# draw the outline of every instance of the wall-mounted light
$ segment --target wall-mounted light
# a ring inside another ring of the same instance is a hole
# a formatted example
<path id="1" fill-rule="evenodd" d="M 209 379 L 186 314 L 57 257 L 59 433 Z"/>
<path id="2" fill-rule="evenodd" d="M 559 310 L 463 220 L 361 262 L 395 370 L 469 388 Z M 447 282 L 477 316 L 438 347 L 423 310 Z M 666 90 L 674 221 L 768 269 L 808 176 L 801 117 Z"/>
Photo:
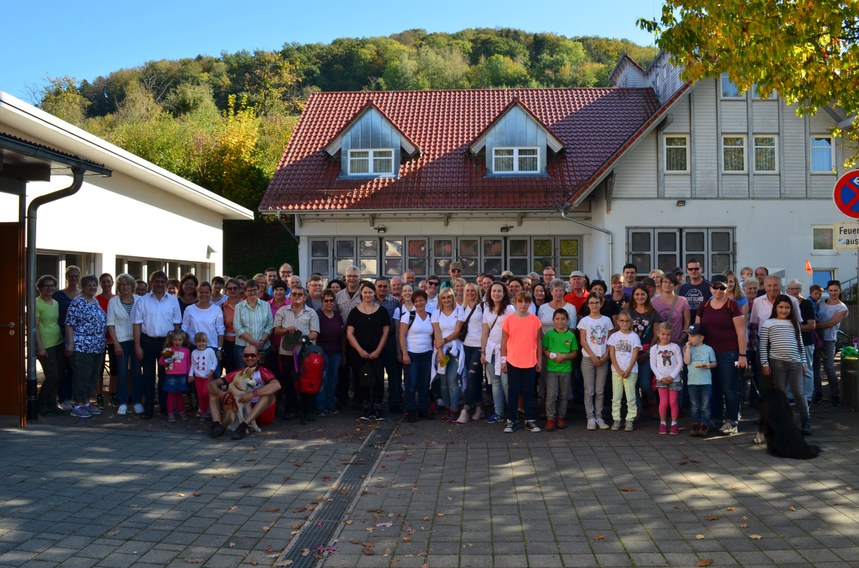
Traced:
<path id="1" fill-rule="evenodd" d="M 676 205 L 678 207 L 683 207 L 686 205 L 686 201 L 681 199 L 682 200 L 677 200 Z"/>
<path id="2" fill-rule="evenodd" d="M 503 233 L 509 233 L 509 232 L 512 227 L 512 225 L 503 225 L 502 227 L 501 225 L 500 232 Z"/>
<path id="3" fill-rule="evenodd" d="M 379 226 L 374 227 L 378 234 L 384 234 L 388 231 L 387 230 L 386 226 L 382 225 L 377 225 Z"/>

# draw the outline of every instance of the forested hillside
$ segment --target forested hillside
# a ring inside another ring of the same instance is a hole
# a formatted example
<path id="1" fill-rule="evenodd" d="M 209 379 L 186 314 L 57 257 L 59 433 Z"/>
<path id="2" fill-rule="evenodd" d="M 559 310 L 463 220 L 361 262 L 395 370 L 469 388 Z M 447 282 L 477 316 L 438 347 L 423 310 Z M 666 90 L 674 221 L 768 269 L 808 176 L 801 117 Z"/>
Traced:
<path id="1" fill-rule="evenodd" d="M 286 44 L 280 51 L 244 51 L 176 60 L 152 61 L 134 69 L 122 69 L 94 79 L 62 77 L 49 80 L 38 102 L 41 108 L 255 211 L 308 96 L 312 91 L 594 86 L 607 86 L 610 71 L 623 52 L 645 66 L 656 55 L 656 48 L 639 46 L 628 41 L 594 37 L 569 38 L 549 33 L 534 34 L 512 29 L 468 29 L 452 34 L 410 30 L 387 37 L 337 39 L 329 44 Z M 283 232 L 284 248 L 256 254 L 253 246 L 237 248 L 256 239 L 257 229 L 241 236 L 228 226 L 226 266 L 229 272 L 258 270 L 262 265 L 280 263 L 285 257 L 294 261 L 295 246 Z"/>

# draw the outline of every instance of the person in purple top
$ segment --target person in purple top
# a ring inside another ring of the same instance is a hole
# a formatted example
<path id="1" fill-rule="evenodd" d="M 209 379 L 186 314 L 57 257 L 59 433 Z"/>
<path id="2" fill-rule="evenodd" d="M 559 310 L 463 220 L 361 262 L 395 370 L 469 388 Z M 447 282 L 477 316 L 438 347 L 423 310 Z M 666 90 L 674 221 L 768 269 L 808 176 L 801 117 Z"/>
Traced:
<path id="1" fill-rule="evenodd" d="M 319 335 L 317 339 L 317 345 L 323 349 L 325 356 L 325 370 L 323 384 L 317 397 L 317 409 L 319 413 L 325 412 L 332 415 L 338 414 L 335 398 L 337 382 L 342 360 L 344 344 L 344 332 L 345 326 L 341 315 L 336 305 L 335 294 L 331 289 L 325 289 L 321 297 L 322 307 L 317 312 L 319 319 Z"/>

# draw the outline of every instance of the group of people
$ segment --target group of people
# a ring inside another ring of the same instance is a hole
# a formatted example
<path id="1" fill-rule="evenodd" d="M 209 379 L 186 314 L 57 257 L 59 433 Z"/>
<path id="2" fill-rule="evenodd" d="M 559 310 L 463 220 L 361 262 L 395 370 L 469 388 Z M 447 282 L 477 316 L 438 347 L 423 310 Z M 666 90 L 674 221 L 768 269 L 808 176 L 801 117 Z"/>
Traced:
<path id="1" fill-rule="evenodd" d="M 659 421 L 659 434 L 678 435 L 680 408 L 687 399 L 692 416 L 691 436 L 736 433 L 744 394 L 744 373 L 753 377 L 749 403 L 754 406 L 759 389 L 780 388 L 793 396 L 805 434 L 811 434 L 809 406 L 820 399 L 820 362 L 829 381 L 831 405 L 840 403 L 833 355 L 837 331 L 847 312 L 836 280 L 825 288 L 812 286 L 806 299 L 799 281 L 791 279 L 783 292 L 781 279 L 761 267 L 703 277 L 700 262 L 689 260 L 685 272 L 653 270 L 640 281 L 638 267 L 629 263 L 607 283 L 575 270 L 564 283 L 551 266 L 525 277 L 480 274 L 473 283 L 462 278 L 462 264 L 452 261 L 447 279 L 432 275 L 419 281 L 413 273 L 364 281 L 355 265 L 345 269 L 342 280 L 325 281 L 317 274 L 302 282 L 288 263 L 248 278 L 242 276 L 199 282 L 192 273 L 175 282 L 158 270 L 144 283 L 127 274 L 112 275 L 82 276 L 79 267 L 68 266 L 63 290 L 52 275 L 37 280 L 36 341 L 45 378 L 39 394 L 40 413 L 67 411 L 79 419 L 99 415 L 112 394 L 120 416 L 132 411 L 146 419 L 154 417 L 156 404 L 170 422 L 190 419 L 187 404 L 196 399 L 197 418 L 211 421 L 211 436 L 222 436 L 224 406 L 237 403 L 226 389 L 239 371 L 253 377 L 256 386 L 237 402 L 251 402 L 254 412 L 231 433 L 243 438 L 252 419 L 260 426 L 274 421 L 279 405 L 283 418 L 309 420 L 352 407 L 360 411 L 360 420 L 384 420 L 386 412 L 405 415 L 408 422 L 439 416 L 453 423 L 484 421 L 514 432 L 520 425 L 533 432 L 566 428 L 570 401 L 584 404 L 586 429 L 633 430 L 638 417 L 647 410 Z M 296 390 L 306 338 L 323 349 L 325 364 L 322 384 L 317 396 L 300 396 Z M 106 357 L 112 382 L 101 382 Z"/>

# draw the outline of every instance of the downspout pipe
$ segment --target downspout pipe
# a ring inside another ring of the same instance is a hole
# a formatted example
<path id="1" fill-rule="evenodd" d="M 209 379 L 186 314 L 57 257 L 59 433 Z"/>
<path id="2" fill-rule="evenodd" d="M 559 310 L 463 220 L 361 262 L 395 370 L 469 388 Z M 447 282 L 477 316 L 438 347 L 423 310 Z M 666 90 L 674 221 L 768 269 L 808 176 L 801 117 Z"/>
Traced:
<path id="1" fill-rule="evenodd" d="M 82 186 L 86 169 L 80 166 L 72 166 L 72 173 L 73 178 L 71 185 L 66 188 L 33 199 L 27 209 L 27 235 L 26 256 L 27 272 L 25 296 L 27 303 L 27 328 L 28 332 L 27 359 L 27 420 L 37 420 L 37 388 L 36 361 L 37 345 L 35 336 L 36 322 L 35 302 L 36 298 L 35 289 L 36 277 L 36 263 L 37 211 L 42 205 L 71 196 L 78 192 Z"/>
<path id="2" fill-rule="evenodd" d="M 604 275 L 604 279 L 610 278 L 612 273 L 613 261 L 613 236 L 612 232 L 606 229 L 578 219 L 570 217 L 567 215 L 563 207 L 559 209 L 559 213 L 562 218 L 568 221 L 579 225 L 602 233 L 608 236 L 608 276 Z"/>

